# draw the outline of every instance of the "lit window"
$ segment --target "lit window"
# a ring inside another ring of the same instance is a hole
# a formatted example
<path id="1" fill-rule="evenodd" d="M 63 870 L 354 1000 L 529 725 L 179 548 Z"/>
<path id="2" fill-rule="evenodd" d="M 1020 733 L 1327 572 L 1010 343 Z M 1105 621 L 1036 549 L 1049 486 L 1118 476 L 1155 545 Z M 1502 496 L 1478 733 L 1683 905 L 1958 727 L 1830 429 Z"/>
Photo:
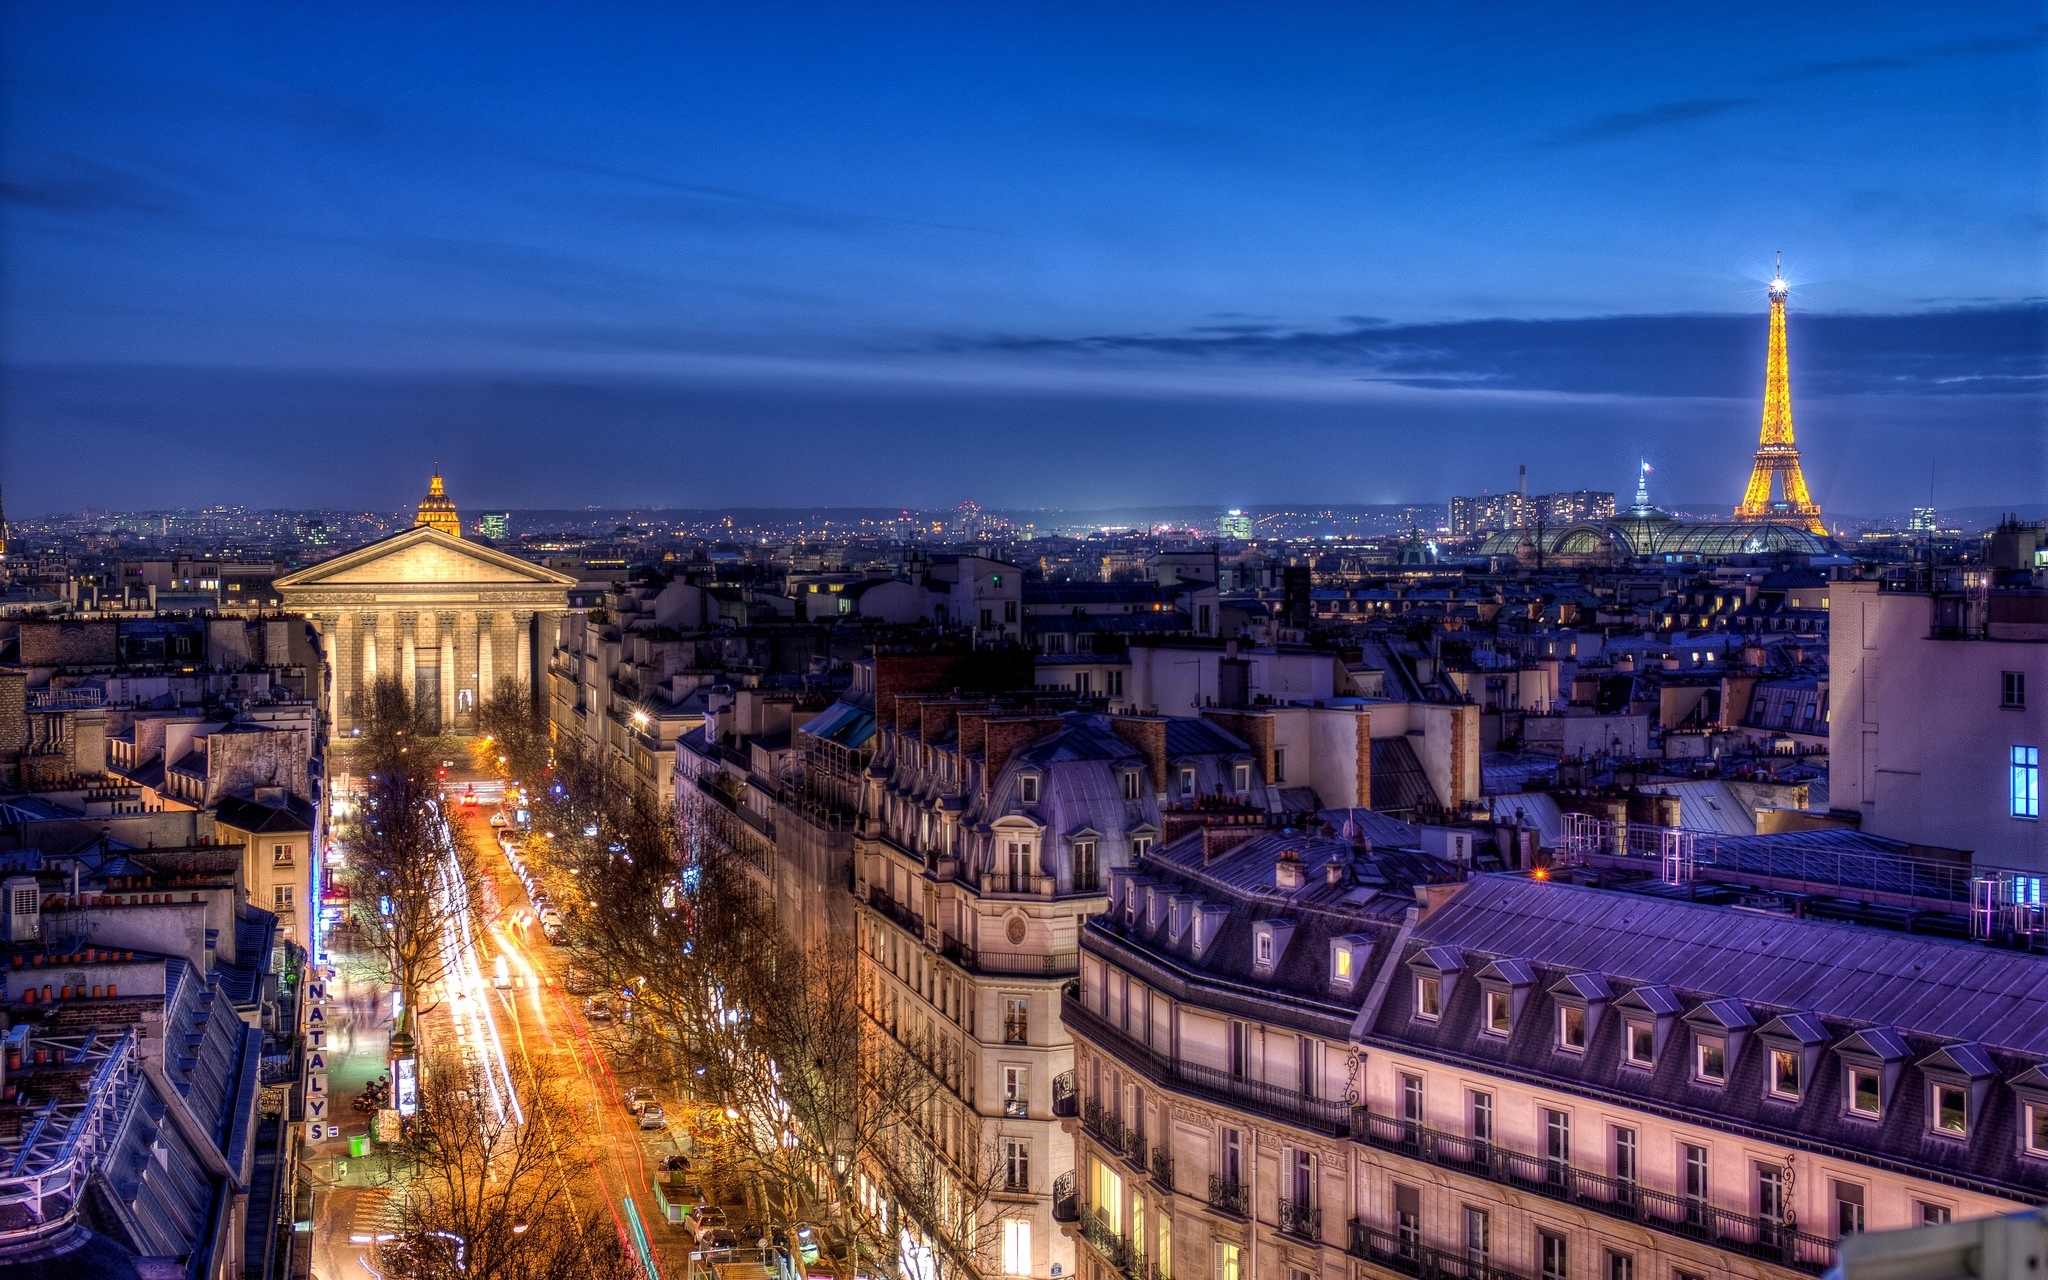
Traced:
<path id="1" fill-rule="evenodd" d="M 1510 993 L 1503 991 L 1487 991 L 1485 1003 L 1485 1028 L 1488 1033 L 1505 1036 L 1510 1034 L 1512 1029 L 1512 1009 Z"/>
<path id="2" fill-rule="evenodd" d="M 1879 1118 L 1881 1114 L 1880 1074 L 1876 1069 L 1851 1066 L 1848 1070 L 1848 1109 L 1850 1114 L 1867 1118 Z"/>
<path id="3" fill-rule="evenodd" d="M 2016 817 L 2033 819 L 2039 817 L 2040 773 L 2039 748 L 2031 746 L 2014 746 L 2011 750 L 2010 785 L 2011 814 Z"/>
<path id="4" fill-rule="evenodd" d="M 1332 959 L 1332 969 L 1333 979 L 1340 984 L 1349 984 L 1353 979 L 1353 959 L 1351 951 L 1346 947 L 1334 948 Z"/>
<path id="5" fill-rule="evenodd" d="M 1721 1036 L 1699 1036 L 1696 1043 L 1695 1078 L 1701 1081 L 1716 1084 L 1724 1083 L 1726 1078 L 1725 1041 Z"/>
<path id="6" fill-rule="evenodd" d="M 2029 1103 L 2025 1106 L 2024 1133 L 2024 1150 L 2031 1155 L 2048 1157 L 2048 1103 Z"/>
<path id="7" fill-rule="evenodd" d="M 1020 1219 L 1004 1219 L 1004 1275 L 1009 1276 L 1030 1276 L 1030 1224 Z"/>
<path id="8" fill-rule="evenodd" d="M 1215 1245 L 1216 1255 L 1215 1280 L 1243 1280 L 1241 1253 L 1240 1247 L 1233 1244 L 1219 1243 Z"/>
<path id="9" fill-rule="evenodd" d="M 1801 1083 L 1800 1076 L 1801 1065 L 1800 1054 L 1795 1050 L 1773 1049 L 1770 1055 L 1770 1077 L 1769 1088 L 1772 1096 L 1783 1099 L 1797 1100 L 1800 1096 Z"/>
<path id="10" fill-rule="evenodd" d="M 1436 977 L 1418 977 L 1417 984 L 1416 1016 L 1422 1020 L 1435 1021 L 1439 1019 L 1441 1010 L 1441 979 Z"/>
<path id="11" fill-rule="evenodd" d="M 1562 1006 L 1559 1010 L 1559 1047 L 1569 1050 L 1581 1051 L 1585 1048 L 1587 1034 L 1586 1009 L 1570 1006 Z"/>
<path id="12" fill-rule="evenodd" d="M 1631 1066 L 1654 1067 L 1654 1054 L 1655 1040 L 1653 1023 L 1641 1021 L 1628 1021 L 1625 1025 L 1624 1041 L 1626 1062 Z"/>
<path id="13" fill-rule="evenodd" d="M 1931 1086 L 1932 1102 L 1930 1109 L 1935 1133 L 1966 1138 L 1968 1131 L 1967 1090 L 1959 1085 L 1935 1083 Z"/>

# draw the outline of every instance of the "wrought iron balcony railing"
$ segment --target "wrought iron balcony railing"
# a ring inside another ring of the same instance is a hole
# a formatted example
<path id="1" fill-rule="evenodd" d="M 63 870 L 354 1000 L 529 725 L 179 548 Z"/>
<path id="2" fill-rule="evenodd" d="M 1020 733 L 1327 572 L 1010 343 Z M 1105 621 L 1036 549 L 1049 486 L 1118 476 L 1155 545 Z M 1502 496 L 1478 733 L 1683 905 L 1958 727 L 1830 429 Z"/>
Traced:
<path id="1" fill-rule="evenodd" d="M 1314 1241 L 1320 1239 L 1320 1210 L 1310 1203 L 1281 1197 L 1278 1202 L 1278 1227 L 1281 1233 L 1305 1240 Z"/>
<path id="2" fill-rule="evenodd" d="M 1426 1280 L 1529 1280 L 1521 1273 L 1494 1265 L 1486 1259 L 1473 1257 L 1466 1253 L 1438 1249 L 1421 1243 L 1418 1237 L 1386 1231 L 1352 1219 L 1349 1224 L 1348 1252 L 1355 1257 Z"/>
<path id="3" fill-rule="evenodd" d="M 1053 1114 L 1057 1117 L 1075 1117 L 1078 1113 L 1076 1079 L 1074 1070 L 1070 1069 L 1055 1076 L 1052 1085 L 1052 1102 Z"/>
<path id="4" fill-rule="evenodd" d="M 1055 1179 L 1052 1196 L 1053 1220 L 1061 1222 L 1073 1222 L 1077 1220 L 1078 1206 L 1075 1188 L 1075 1175 L 1071 1170 L 1061 1174 Z"/>
<path id="5" fill-rule="evenodd" d="M 1132 1256 L 1131 1245 L 1092 1207 L 1082 1207 L 1079 1219 L 1083 1237 L 1111 1266 L 1123 1271 L 1129 1264 Z"/>
<path id="6" fill-rule="evenodd" d="M 1827 1271 L 1836 1261 L 1836 1243 L 1778 1219 L 1723 1210 L 1702 1199 L 1659 1190 L 1632 1180 L 1617 1179 L 1578 1168 L 1568 1162 L 1519 1152 L 1491 1143 L 1445 1133 L 1411 1122 L 1354 1108 L 1353 1138 L 1369 1145 L 1571 1203 L 1607 1215 L 1790 1268 L 1817 1274 Z"/>
<path id="7" fill-rule="evenodd" d="M 1165 1149 L 1156 1146 L 1151 1149 L 1150 1169 L 1153 1180 L 1163 1188 L 1171 1191 L 1174 1187 L 1174 1161 Z"/>
<path id="8" fill-rule="evenodd" d="M 1216 1210 L 1242 1218 L 1248 1216 L 1248 1188 L 1242 1183 L 1228 1180 L 1213 1174 L 1209 1181 L 1209 1204 Z"/>

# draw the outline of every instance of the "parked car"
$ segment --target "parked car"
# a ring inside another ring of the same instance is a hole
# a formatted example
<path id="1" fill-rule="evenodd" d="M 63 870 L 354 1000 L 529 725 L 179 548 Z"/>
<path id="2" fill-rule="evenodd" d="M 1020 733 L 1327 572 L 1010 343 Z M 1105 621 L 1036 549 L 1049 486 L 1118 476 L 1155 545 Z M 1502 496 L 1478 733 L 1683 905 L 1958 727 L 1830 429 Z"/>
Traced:
<path id="1" fill-rule="evenodd" d="M 613 1013 L 609 1002 L 604 996 L 596 996 L 585 1002 L 584 1013 L 587 1019 L 594 1022 L 607 1022 L 612 1019 Z"/>
<path id="2" fill-rule="evenodd" d="M 652 1088 L 644 1086 L 636 1086 L 625 1090 L 623 1097 L 624 1104 L 627 1110 L 637 1112 L 641 1107 L 655 1102 L 655 1095 Z"/>
<path id="3" fill-rule="evenodd" d="M 728 1228 L 710 1228 L 699 1238 L 698 1247 L 700 1252 L 725 1252 L 733 1250 L 736 1246 L 736 1235 Z"/>
<path id="4" fill-rule="evenodd" d="M 699 1205 L 690 1211 L 686 1217 L 685 1224 L 694 1238 L 701 1242 L 709 1230 L 728 1229 L 729 1225 L 725 1211 L 716 1205 Z"/>
<path id="5" fill-rule="evenodd" d="M 642 1130 L 666 1128 L 665 1110 L 658 1104 L 651 1101 L 638 1108 L 638 1122 Z"/>
<path id="6" fill-rule="evenodd" d="M 507 824 L 507 820 L 502 812 L 494 811 L 489 815 L 488 824 L 493 828 L 504 828 Z"/>

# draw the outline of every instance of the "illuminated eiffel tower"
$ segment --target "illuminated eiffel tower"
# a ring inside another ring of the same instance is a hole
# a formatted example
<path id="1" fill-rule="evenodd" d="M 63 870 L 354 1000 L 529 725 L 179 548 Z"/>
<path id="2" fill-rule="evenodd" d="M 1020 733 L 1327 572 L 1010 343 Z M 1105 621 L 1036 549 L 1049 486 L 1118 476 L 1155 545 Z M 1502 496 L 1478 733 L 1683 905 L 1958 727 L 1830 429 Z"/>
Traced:
<path id="1" fill-rule="evenodd" d="M 1818 535 L 1827 532 L 1804 480 L 1794 436 L 1786 342 L 1785 306 L 1789 288 L 1782 276 L 1782 255 L 1769 287 L 1770 315 L 1766 386 L 1759 444 L 1755 455 L 1753 471 L 1742 502 L 1734 511 L 1734 520 L 1797 524 Z"/>

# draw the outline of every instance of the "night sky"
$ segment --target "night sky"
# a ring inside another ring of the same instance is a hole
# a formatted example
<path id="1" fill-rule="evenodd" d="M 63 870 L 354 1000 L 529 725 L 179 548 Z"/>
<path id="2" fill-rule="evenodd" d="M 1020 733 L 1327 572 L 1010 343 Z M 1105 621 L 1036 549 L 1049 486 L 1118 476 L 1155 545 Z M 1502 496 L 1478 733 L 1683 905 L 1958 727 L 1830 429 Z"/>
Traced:
<path id="1" fill-rule="evenodd" d="M 1164 503 L 1399 502 L 1509 486 L 1525 462 L 1534 488 L 1631 488 L 1638 456 L 1653 460 L 1659 498 L 1684 505 L 1738 499 L 1757 435 L 1771 255 L 1785 252 L 1797 427 L 1815 497 L 1834 513 L 1896 511 L 1934 494 L 1941 506 L 2038 501 L 2048 492 L 2048 50 L 2038 4 L 1286 6 L 464 5 L 7 4 L 4 11 L 4 411 L 0 471 L 9 513 L 195 505 L 395 507 L 416 499 L 438 458 L 462 507 Z"/>

